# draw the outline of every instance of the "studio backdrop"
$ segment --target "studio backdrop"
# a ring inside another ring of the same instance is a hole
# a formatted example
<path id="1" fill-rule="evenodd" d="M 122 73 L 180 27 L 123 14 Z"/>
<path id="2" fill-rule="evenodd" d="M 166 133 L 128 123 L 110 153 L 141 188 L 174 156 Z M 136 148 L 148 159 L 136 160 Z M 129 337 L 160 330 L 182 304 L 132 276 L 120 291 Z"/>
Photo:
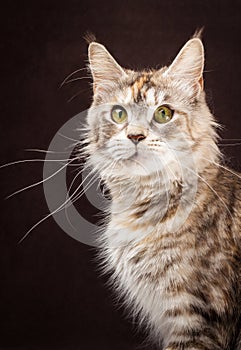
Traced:
<path id="1" fill-rule="evenodd" d="M 0 350 L 75 350 L 80 349 L 97 350 L 116 350 L 151 349 L 150 345 L 145 344 L 145 331 L 136 329 L 116 299 L 116 295 L 106 284 L 108 276 L 101 276 L 96 259 L 96 248 L 86 244 L 66 233 L 63 227 L 49 213 L 49 204 L 46 200 L 42 182 L 44 160 L 49 147 L 56 134 L 62 130 L 62 135 L 58 134 L 64 145 L 71 146 L 76 140 L 75 122 L 68 124 L 78 114 L 82 123 L 92 100 L 92 81 L 87 69 L 87 44 L 84 38 L 87 32 L 92 32 L 100 43 L 104 44 L 111 53 L 123 67 L 132 69 L 155 68 L 170 64 L 183 44 L 193 35 L 196 29 L 204 28 L 202 36 L 205 48 L 205 61 L 204 83 L 208 105 L 223 128 L 219 130 L 221 151 L 225 154 L 227 164 L 241 171 L 241 127 L 240 104 L 241 56 L 240 44 L 241 38 L 241 1 L 196 0 L 102 1 L 71 0 L 67 1 L 25 1 L 4 2 L 1 7 L 1 109 L 1 165 L 13 162 L 21 162 L 0 168 L 1 206 L 0 267 Z M 103 188 L 96 198 L 92 198 L 93 190 L 76 201 L 75 208 L 82 218 L 93 227 L 97 225 L 101 215 L 98 199 L 104 193 Z M 66 182 L 69 186 L 81 164 L 73 163 L 66 173 Z M 56 153 L 59 168 L 65 165 L 66 154 Z M 83 224 L 81 234 L 86 237 L 89 228 Z M 53 196 L 60 193 L 64 188 L 56 186 Z M 6 199 L 11 194 L 25 187 L 29 188 Z M 31 232 L 19 242 L 32 227 Z M 107 194 L 102 200 L 109 201 Z M 70 125 L 67 129 L 61 129 L 65 125 Z M 29 186 L 41 182 L 35 186 Z"/>

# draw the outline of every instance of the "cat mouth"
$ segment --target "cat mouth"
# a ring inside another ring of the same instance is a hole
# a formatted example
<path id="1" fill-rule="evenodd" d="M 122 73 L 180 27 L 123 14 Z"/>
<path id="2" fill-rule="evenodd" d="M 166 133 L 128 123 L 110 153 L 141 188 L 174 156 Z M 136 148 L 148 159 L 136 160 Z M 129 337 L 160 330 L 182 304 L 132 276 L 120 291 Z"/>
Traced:
<path id="1" fill-rule="evenodd" d="M 128 160 L 139 161 L 139 162 L 143 161 L 150 160 L 151 157 L 150 152 L 146 152 L 143 150 L 138 150 L 137 147 L 135 151 L 128 159 Z"/>
<path id="2" fill-rule="evenodd" d="M 141 154 L 141 152 L 137 150 L 137 147 L 135 151 L 128 159 L 131 160 L 139 160 L 145 158 L 144 153 Z"/>
<path id="3" fill-rule="evenodd" d="M 138 150 L 136 149 L 134 153 L 129 157 L 130 160 L 133 159 L 137 158 L 139 154 Z"/>

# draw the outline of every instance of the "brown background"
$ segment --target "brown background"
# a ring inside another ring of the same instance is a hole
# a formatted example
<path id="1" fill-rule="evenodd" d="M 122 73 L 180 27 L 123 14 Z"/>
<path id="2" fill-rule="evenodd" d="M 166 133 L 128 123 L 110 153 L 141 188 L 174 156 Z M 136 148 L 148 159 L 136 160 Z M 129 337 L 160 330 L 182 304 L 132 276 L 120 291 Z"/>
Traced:
<path id="1" fill-rule="evenodd" d="M 23 149 L 32 148 L 47 149 L 49 143 L 56 132 L 67 120 L 90 105 L 91 99 L 91 89 L 88 80 L 73 83 L 60 90 L 59 85 L 68 74 L 85 65 L 87 47 L 82 37 L 87 30 L 93 31 L 99 40 L 107 46 L 121 64 L 127 67 L 138 68 L 157 66 L 170 63 L 179 49 L 198 27 L 205 26 L 204 39 L 206 50 L 206 63 L 205 84 L 210 107 L 220 122 L 226 126 L 221 134 L 223 138 L 241 138 L 240 106 L 241 54 L 240 46 L 241 32 L 241 1 L 191 1 L 186 0 L 144 1 L 45 1 L 13 1 L 8 4 L 1 4 L 1 95 L 0 113 L 1 163 L 34 157 Z M 46 350 L 51 349 L 65 350 L 90 349 L 123 350 L 138 349 L 144 338 L 142 333 L 137 334 L 129 321 L 124 317 L 122 309 L 118 310 L 113 304 L 113 295 L 104 284 L 106 279 L 98 275 L 94 261 L 95 252 L 90 248 L 69 238 L 51 218 L 39 226 L 20 246 L 16 244 L 28 229 L 48 212 L 41 186 L 26 192 L 6 201 L 4 197 L 18 189 L 41 179 L 42 167 L 40 163 L 26 163 L 0 170 L 1 201 L 0 276 L 1 280 L 0 297 L 0 349 Z M 236 169 L 240 169 L 241 145 L 223 147 L 229 163 Z M 81 90 L 80 95 L 68 104 L 68 98 Z M 84 210 L 88 211 L 88 201 Z"/>

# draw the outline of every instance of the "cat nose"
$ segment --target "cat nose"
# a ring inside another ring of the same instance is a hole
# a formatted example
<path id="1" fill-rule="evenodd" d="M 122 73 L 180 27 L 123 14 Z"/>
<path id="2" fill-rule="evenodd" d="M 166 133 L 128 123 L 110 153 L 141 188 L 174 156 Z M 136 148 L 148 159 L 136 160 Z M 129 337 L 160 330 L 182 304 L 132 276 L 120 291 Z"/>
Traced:
<path id="1" fill-rule="evenodd" d="M 128 134 L 127 137 L 136 145 L 141 141 L 145 139 L 146 137 L 145 135 L 141 134 Z"/>

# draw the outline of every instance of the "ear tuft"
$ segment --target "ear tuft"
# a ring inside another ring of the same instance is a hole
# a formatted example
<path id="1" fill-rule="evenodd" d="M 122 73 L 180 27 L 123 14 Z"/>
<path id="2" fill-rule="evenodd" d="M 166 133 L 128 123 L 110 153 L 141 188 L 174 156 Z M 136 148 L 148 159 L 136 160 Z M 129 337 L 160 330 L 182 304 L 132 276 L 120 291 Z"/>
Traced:
<path id="1" fill-rule="evenodd" d="M 201 40 L 202 38 L 203 33 L 204 29 L 204 25 L 203 27 L 197 28 L 192 37 L 193 38 L 197 38 Z"/>
<path id="2" fill-rule="evenodd" d="M 96 42 L 96 36 L 91 32 L 87 31 L 84 35 L 83 37 L 84 39 L 87 43 L 88 44 L 93 43 L 91 42 Z"/>

